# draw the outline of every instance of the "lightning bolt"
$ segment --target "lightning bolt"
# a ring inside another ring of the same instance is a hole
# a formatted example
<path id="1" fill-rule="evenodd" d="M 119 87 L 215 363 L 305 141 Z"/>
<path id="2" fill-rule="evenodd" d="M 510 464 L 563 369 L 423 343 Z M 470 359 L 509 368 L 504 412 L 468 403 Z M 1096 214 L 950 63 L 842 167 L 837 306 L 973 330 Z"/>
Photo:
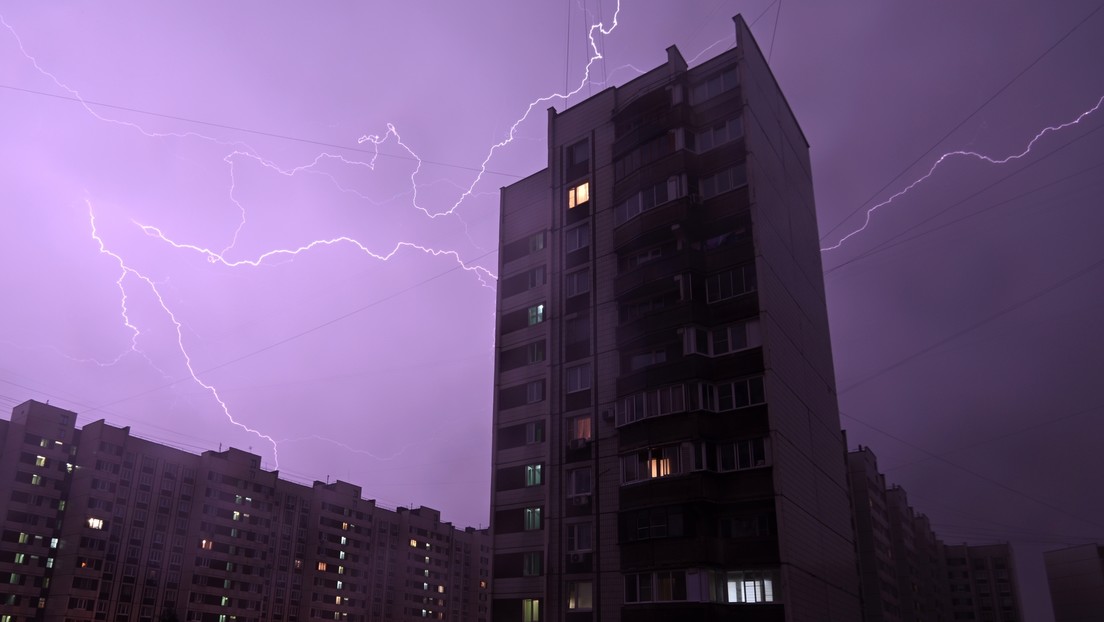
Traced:
<path id="1" fill-rule="evenodd" d="M 105 116 L 96 111 L 82 95 L 45 68 L 27 50 L 18 34 L 0 14 L 0 22 L 14 38 L 22 55 L 42 75 L 80 104 L 91 117 L 101 122 L 126 128 L 152 139 L 197 139 L 233 149 L 222 159 L 229 167 L 229 199 L 239 214 L 237 224 L 225 245 L 219 250 L 177 241 L 156 226 L 133 221 L 143 232 L 174 248 L 200 254 L 210 263 L 232 268 L 256 267 L 279 258 L 291 259 L 302 253 L 319 248 L 343 244 L 353 246 L 371 258 L 387 262 L 403 249 L 412 249 L 437 257 L 450 257 L 466 271 L 471 272 L 484 287 L 494 288 L 487 280 L 496 280 L 496 276 L 482 266 L 465 263 L 457 251 L 438 249 L 408 241 L 400 241 L 386 252 L 377 252 L 350 236 L 317 239 L 295 247 L 268 250 L 251 259 L 230 260 L 226 257 L 237 245 L 241 234 L 247 225 L 247 210 L 236 194 L 238 187 L 235 162 L 245 157 L 276 173 L 289 177 L 304 173 L 323 175 L 340 191 L 374 203 L 365 194 L 341 184 L 332 174 L 316 170 L 320 162 L 334 160 L 346 166 L 359 167 L 374 171 L 383 144 L 391 140 L 416 163 L 409 175 L 411 206 L 430 219 L 451 215 L 463 223 L 457 211 L 465 201 L 480 194 L 475 191 L 487 173 L 489 163 L 498 151 L 509 145 L 516 139 L 518 129 L 538 106 L 556 100 L 565 102 L 591 83 L 591 71 L 595 63 L 603 59 L 596 37 L 610 35 L 617 27 L 621 6 L 618 0 L 609 25 L 603 21 L 593 22 L 586 32 L 591 52 L 578 85 L 567 93 L 555 93 L 532 100 L 509 128 L 503 139 L 491 145 L 469 184 L 456 188 L 461 191 L 451 205 L 442 210 L 433 210 L 419 203 L 418 189 L 427 185 L 418 180 L 424 161 L 402 138 L 394 125 L 387 122 L 384 134 L 364 134 L 357 140 L 358 144 L 372 144 L 372 156 L 366 162 L 328 153 L 321 153 L 308 164 L 286 169 L 261 156 L 249 145 L 241 141 L 227 141 L 196 132 L 153 132 L 134 122 Z M 162 296 L 156 282 L 128 263 L 122 255 L 110 249 L 98 231 L 92 201 L 86 198 L 92 238 L 101 254 L 112 258 L 121 270 L 115 284 L 120 293 L 120 313 L 124 324 L 131 335 L 130 348 L 119 357 L 134 352 L 144 355 L 139 348 L 140 330 L 130 315 L 128 281 L 136 280 L 148 289 L 175 328 L 177 346 L 192 380 L 213 398 L 224 415 L 231 424 L 268 442 L 273 448 L 274 462 L 279 469 L 278 444 L 276 440 L 236 419 L 216 388 L 202 380 L 194 367 L 183 337 L 184 326 Z M 332 443 L 354 452 L 371 454 L 331 439 L 309 437 Z"/>
<path id="2" fill-rule="evenodd" d="M 208 384 L 199 378 L 193 366 L 191 358 L 184 344 L 183 335 L 183 325 L 169 307 L 154 281 L 126 263 L 122 256 L 110 250 L 98 233 L 92 202 L 86 199 L 92 238 L 97 243 L 99 253 L 111 257 L 119 267 L 120 273 L 116 283 L 122 292 L 124 321 L 133 333 L 132 345 L 136 343 L 141 331 L 130 322 L 127 312 L 126 302 L 128 294 L 123 282 L 130 276 L 145 284 L 156 299 L 158 304 L 175 327 L 177 345 L 183 357 L 186 368 L 193 381 L 213 397 L 230 423 L 245 431 L 269 442 L 273 449 L 274 464 L 279 468 L 279 456 L 277 442 L 271 437 L 250 427 L 234 418 L 229 408 L 214 386 Z"/>
<path id="3" fill-rule="evenodd" d="M 1083 112 L 1075 118 L 1062 124 L 1049 126 L 1039 131 L 1020 152 L 1001 158 L 997 158 L 974 151 L 958 150 L 945 153 L 935 160 L 927 172 L 904 188 L 883 201 L 869 208 L 866 212 L 863 224 L 858 228 L 844 236 L 836 244 L 821 249 L 822 253 L 838 249 L 849 239 L 864 231 L 870 224 L 875 211 L 894 202 L 899 198 L 905 195 L 934 175 L 937 169 L 945 162 L 953 158 L 973 158 L 994 165 L 1001 165 L 1024 158 L 1031 152 L 1035 144 L 1047 134 L 1054 133 L 1079 124 L 1087 117 L 1099 110 L 1104 103 L 1104 95 L 1093 106 Z"/>

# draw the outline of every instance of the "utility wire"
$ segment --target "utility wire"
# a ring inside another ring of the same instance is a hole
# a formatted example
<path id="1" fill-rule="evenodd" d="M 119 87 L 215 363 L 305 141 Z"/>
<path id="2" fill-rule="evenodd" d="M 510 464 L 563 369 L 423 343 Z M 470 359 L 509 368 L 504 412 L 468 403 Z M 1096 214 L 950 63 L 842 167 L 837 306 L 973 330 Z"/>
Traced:
<path id="1" fill-rule="evenodd" d="M 936 349 L 941 346 L 1013 311 L 1099 268 L 1104 265 L 1104 259 L 1101 259 L 1047 287 L 996 312 L 930 345 L 891 364 L 868 376 L 850 384 L 838 392 L 838 394 L 846 393 L 883 375 L 915 359 Z"/>
<path id="2" fill-rule="evenodd" d="M 4 84 L 0 84 L 0 88 L 30 94 L 76 102 L 89 105 L 135 113 L 193 124 L 235 131 L 260 136 L 318 146 L 334 148 L 352 152 L 370 154 L 374 156 L 418 162 L 449 168 L 516 178 L 521 178 L 523 175 L 444 162 L 400 154 L 394 154 L 327 142 L 215 122 L 201 120 L 90 100 Z"/>
<path id="3" fill-rule="evenodd" d="M 1062 508 L 994 479 L 967 468 L 944 457 L 929 451 L 913 443 L 903 439 L 868 422 L 841 411 L 841 415 L 859 423 L 887 437 L 923 453 L 928 456 L 963 472 L 985 481 L 1002 489 L 1032 501 L 1049 509 L 1097 528 L 1104 529 L 1104 525 L 1078 516 Z"/>
<path id="4" fill-rule="evenodd" d="M 1024 68 L 986 100 L 939 139 L 866 200 L 820 237 L 822 242 L 832 233 L 894 183 L 953 134 L 1016 82 L 1094 16 L 1103 8 L 1104 4 L 1099 5 Z"/>

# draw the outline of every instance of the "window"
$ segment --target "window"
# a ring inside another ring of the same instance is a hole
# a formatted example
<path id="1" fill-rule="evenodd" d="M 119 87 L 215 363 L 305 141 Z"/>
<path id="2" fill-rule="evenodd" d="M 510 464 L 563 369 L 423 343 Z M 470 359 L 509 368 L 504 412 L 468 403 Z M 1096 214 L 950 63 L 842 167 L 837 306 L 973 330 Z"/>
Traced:
<path id="1" fill-rule="evenodd" d="M 628 358 L 627 367 L 629 372 L 638 370 L 649 366 L 665 362 L 666 360 L 666 352 L 663 350 L 654 350 L 633 355 Z"/>
<path id="2" fill-rule="evenodd" d="M 635 541 L 671 537 L 679 537 L 684 535 L 683 510 L 677 506 L 671 507 L 660 507 L 628 512 L 624 514 L 624 530 L 621 536 L 627 541 Z"/>
<path id="3" fill-rule="evenodd" d="M 695 354 L 706 356 L 720 356 L 762 345 L 758 318 L 721 328 L 711 329 L 692 327 L 683 329 L 683 352 L 688 355 Z"/>
<path id="4" fill-rule="evenodd" d="M 707 199 L 720 194 L 743 186 L 747 184 L 747 180 L 746 165 L 740 164 L 731 168 L 723 170 L 707 177 L 703 177 L 699 182 L 700 192 L 702 199 Z"/>
<path id="5" fill-rule="evenodd" d="M 592 490 L 591 467 L 585 467 L 571 470 L 567 472 L 567 497 L 574 497 L 591 494 Z"/>
<path id="6" fill-rule="evenodd" d="M 533 444 L 542 443 L 544 440 L 544 421 L 537 421 L 535 422 L 530 422 L 526 424 L 526 444 Z"/>
<path id="7" fill-rule="evenodd" d="M 540 576 L 542 573 L 542 556 L 541 552 L 526 552 L 523 556 L 523 576 Z"/>
<path id="8" fill-rule="evenodd" d="M 617 404 L 617 425 L 619 426 L 634 422 L 644 418 L 665 415 L 686 410 L 684 385 L 678 384 L 634 394 L 621 399 Z"/>
<path id="9" fill-rule="evenodd" d="M 524 530 L 538 530 L 542 528 L 541 523 L 541 507 L 524 508 Z"/>
<path id="10" fill-rule="evenodd" d="M 650 448 L 621 456 L 622 478 L 622 483 L 626 484 L 670 476 L 682 472 L 680 456 L 680 445 L 670 445 L 660 447 Z"/>
<path id="11" fill-rule="evenodd" d="M 542 484 L 542 464 L 534 464 L 525 466 L 526 478 L 526 486 L 538 486 Z"/>
<path id="12" fill-rule="evenodd" d="M 545 341 L 540 341 L 531 343 L 526 346 L 527 363 L 532 364 L 544 361 L 545 359 Z"/>
<path id="13" fill-rule="evenodd" d="M 531 326 L 540 323 L 544 321 L 544 303 L 529 307 L 527 311 L 528 315 L 528 325 Z"/>
<path id="14" fill-rule="evenodd" d="M 705 280 L 706 296 L 707 303 L 713 303 L 733 298 L 755 290 L 757 286 L 754 265 L 746 265 L 708 276 Z"/>
<path id="15" fill-rule="evenodd" d="M 690 94 L 691 104 L 697 104 L 703 102 L 716 96 L 733 89 L 738 85 L 738 76 L 736 68 L 732 67 L 711 77 L 706 80 L 691 87 Z"/>
<path id="16" fill-rule="evenodd" d="M 638 603 L 672 601 L 685 601 L 687 596 L 685 571 L 660 571 L 652 573 L 627 574 L 625 578 L 626 582 L 625 603 Z"/>
<path id="17" fill-rule="evenodd" d="M 758 376 L 714 385 L 708 384 L 700 384 L 698 393 L 700 408 L 707 411 L 720 412 L 738 409 L 753 405 L 765 403 L 765 397 L 762 376 Z"/>
<path id="18" fill-rule="evenodd" d="M 773 571 L 731 571 L 723 573 L 718 573 L 718 582 L 722 584 L 717 587 L 716 593 L 724 598 L 722 602 L 731 603 L 749 603 L 772 602 L 776 599 L 774 591 L 776 583 Z"/>
<path id="19" fill-rule="evenodd" d="M 544 390 L 545 384 L 544 380 L 538 380 L 527 383 L 526 388 L 526 403 L 530 404 L 539 402 L 544 400 Z"/>
<path id="20" fill-rule="evenodd" d="M 588 292 L 590 288 L 590 276 L 589 269 L 585 269 L 570 273 L 565 276 L 565 296 L 573 296 Z"/>
<path id="21" fill-rule="evenodd" d="M 566 343 L 577 343 L 587 341 L 589 338 L 590 328 L 588 316 L 568 318 L 564 323 L 564 337 Z"/>
<path id="22" fill-rule="evenodd" d="M 633 195 L 615 207 L 615 225 L 620 225 L 646 211 L 670 201 L 681 197 L 685 194 L 682 176 L 673 176 L 664 181 L 645 189 L 639 193 Z"/>
<path id="23" fill-rule="evenodd" d="M 589 521 L 577 523 L 570 523 L 566 525 L 567 552 L 584 552 L 591 551 L 593 547 L 593 523 Z"/>
<path id="24" fill-rule="evenodd" d="M 767 466 L 765 437 L 717 443 L 709 442 L 700 444 L 695 446 L 695 469 L 723 472 L 741 470 Z"/>
<path id="25" fill-rule="evenodd" d="M 694 135 L 695 151 L 702 153 L 716 147 L 743 137 L 743 129 L 741 119 L 737 117 L 725 121 L 703 130 Z"/>
<path id="26" fill-rule="evenodd" d="M 545 266 L 542 265 L 532 269 L 527 272 L 527 287 L 530 289 L 544 285 L 546 281 L 546 273 Z"/>
<path id="27" fill-rule="evenodd" d="M 47 465 L 47 461 L 46 457 L 39 455 L 35 455 L 35 465 L 39 467 L 44 467 Z"/>
<path id="28" fill-rule="evenodd" d="M 564 173 L 565 179 L 569 181 L 587 175 L 589 171 L 589 158 L 590 154 L 589 141 L 584 139 L 565 148 L 564 152 L 565 162 Z"/>
<path id="29" fill-rule="evenodd" d="M 522 599 L 522 622 L 540 622 L 540 603 L 539 599 Z"/>
<path id="30" fill-rule="evenodd" d="M 568 208 L 570 209 L 588 202 L 589 200 L 589 182 L 585 182 L 570 188 L 568 191 Z"/>
<path id="31" fill-rule="evenodd" d="M 543 249 L 545 245 L 544 231 L 531 235 L 528 239 L 528 247 L 530 253 L 538 251 Z"/>
<path id="32" fill-rule="evenodd" d="M 565 250 L 569 252 L 588 247 L 590 243 L 590 230 L 589 223 L 584 223 L 564 231 L 564 240 Z"/>
<path id="33" fill-rule="evenodd" d="M 584 364 L 566 368 L 565 372 L 566 380 L 566 391 L 569 393 L 586 390 L 591 388 L 592 373 L 590 362 Z"/>
<path id="34" fill-rule="evenodd" d="M 622 257 L 619 263 L 619 268 L 621 272 L 627 272 L 639 266 L 650 262 L 660 258 L 667 252 L 674 250 L 674 245 L 660 245 Z"/>
<path id="35" fill-rule="evenodd" d="M 593 583 L 588 581 L 580 582 L 567 582 L 567 608 L 570 610 L 590 610 L 593 606 Z"/>
<path id="36" fill-rule="evenodd" d="M 104 527 L 104 520 L 100 518 L 91 517 L 87 519 L 87 526 L 93 529 L 102 530 Z"/>
<path id="37" fill-rule="evenodd" d="M 572 417 L 567 420 L 567 430 L 569 441 L 589 441 L 592 437 L 592 417 L 588 415 Z"/>

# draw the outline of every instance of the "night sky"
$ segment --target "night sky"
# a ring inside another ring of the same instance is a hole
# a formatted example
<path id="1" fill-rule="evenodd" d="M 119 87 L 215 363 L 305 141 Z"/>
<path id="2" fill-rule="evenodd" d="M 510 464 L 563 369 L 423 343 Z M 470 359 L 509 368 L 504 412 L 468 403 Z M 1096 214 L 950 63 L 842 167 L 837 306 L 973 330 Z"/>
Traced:
<path id="1" fill-rule="evenodd" d="M 35 399 L 77 411 L 80 425 L 103 418 L 140 436 L 196 452 L 232 445 L 251 450 L 290 480 L 350 480 L 383 505 L 429 504 L 458 526 L 488 524 L 498 188 L 546 166 L 546 109 L 580 101 L 664 62 L 666 46 L 676 44 L 688 60 L 713 56 L 734 44 L 733 14 L 747 18 L 810 142 L 824 247 L 863 227 L 866 211 L 932 174 L 874 212 L 866 228 L 823 255 L 843 425 L 850 444 L 872 446 L 889 480 L 901 484 L 947 543 L 1014 541 L 1025 608 L 1030 620 L 1051 620 L 1040 552 L 1104 538 L 1103 333 L 1098 321 L 1104 311 L 1104 107 L 1091 113 L 1104 95 L 1104 11 L 1091 1 L 624 1 L 614 23 L 616 0 L 427 2 L 18 4 L 0 12 L 0 261 L 0 407 Z M 586 35 L 600 21 L 593 33 L 603 58 L 595 60 Z"/>

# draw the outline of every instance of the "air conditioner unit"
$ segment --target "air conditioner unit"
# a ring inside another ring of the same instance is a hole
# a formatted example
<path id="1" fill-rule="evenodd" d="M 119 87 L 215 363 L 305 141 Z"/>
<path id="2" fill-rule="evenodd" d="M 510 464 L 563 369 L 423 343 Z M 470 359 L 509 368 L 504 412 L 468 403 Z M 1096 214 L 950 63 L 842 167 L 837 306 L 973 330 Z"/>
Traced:
<path id="1" fill-rule="evenodd" d="M 578 564 L 584 562 L 584 554 L 579 552 L 572 552 L 569 556 L 570 562 Z"/>

